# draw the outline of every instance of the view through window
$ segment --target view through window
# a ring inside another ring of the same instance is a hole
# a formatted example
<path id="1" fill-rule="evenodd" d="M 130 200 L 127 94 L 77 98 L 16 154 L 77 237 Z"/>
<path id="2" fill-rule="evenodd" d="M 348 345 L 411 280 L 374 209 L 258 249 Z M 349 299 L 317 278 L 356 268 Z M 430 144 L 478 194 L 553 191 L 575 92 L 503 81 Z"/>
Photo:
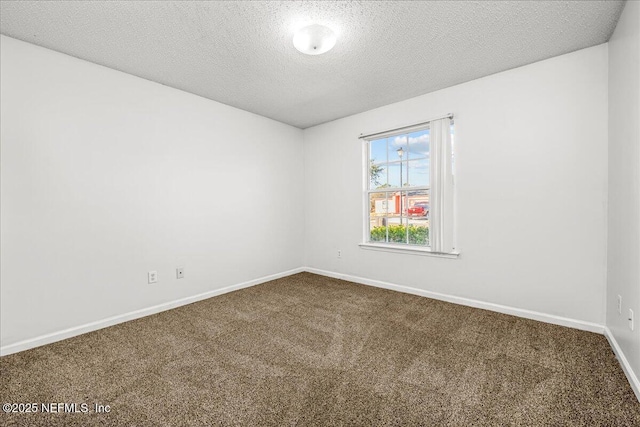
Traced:
<path id="1" fill-rule="evenodd" d="M 432 161 L 430 157 L 430 130 L 428 125 L 411 132 L 367 141 L 368 165 L 368 186 L 367 190 L 368 212 L 368 241 L 372 243 L 389 243 L 429 247 L 430 215 L 431 206 L 430 191 Z M 453 145 L 453 125 L 451 125 L 451 138 Z"/>

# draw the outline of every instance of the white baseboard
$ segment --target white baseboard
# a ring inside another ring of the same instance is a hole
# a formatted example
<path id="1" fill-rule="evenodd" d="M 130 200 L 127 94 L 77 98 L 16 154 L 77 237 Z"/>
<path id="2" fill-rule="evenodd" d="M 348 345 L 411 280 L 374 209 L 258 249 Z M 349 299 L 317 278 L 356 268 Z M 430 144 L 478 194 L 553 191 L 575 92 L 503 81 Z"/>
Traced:
<path id="1" fill-rule="evenodd" d="M 336 278 L 362 284 L 421 296 L 453 303 L 511 315 L 557 325 L 564 326 L 586 331 L 602 334 L 604 333 L 604 325 L 544 313 L 502 305 L 424 290 L 361 277 L 354 276 L 313 268 L 305 268 L 304 271 L 329 277 Z"/>
<path id="2" fill-rule="evenodd" d="M 619 345 L 617 341 L 609 328 L 605 326 L 605 330 L 604 334 L 611 346 L 635 394 L 640 403 L 640 381 L 630 365 L 625 355 Z"/>
<path id="3" fill-rule="evenodd" d="M 390 283 L 356 276 L 307 267 L 301 267 L 215 290 L 123 314 L 52 333 L 0 347 L 0 357 L 59 341 L 79 335 L 192 303 L 237 290 L 253 286 L 273 280 L 299 273 L 304 271 L 320 275 L 349 281 L 362 284 L 426 297 L 453 303 L 502 313 L 605 335 L 618 359 L 638 400 L 640 401 L 640 382 L 608 327 L 599 324 L 562 317 L 548 314 L 455 296 Z"/>
<path id="4" fill-rule="evenodd" d="M 0 347 L 0 356 L 3 356 L 37 347 L 59 341 L 121 323 L 157 313 L 233 291 L 249 287 L 280 278 L 305 271 L 304 267 L 294 269 L 270 275 L 241 283 L 195 295 L 127 313 L 59 331 Z"/>

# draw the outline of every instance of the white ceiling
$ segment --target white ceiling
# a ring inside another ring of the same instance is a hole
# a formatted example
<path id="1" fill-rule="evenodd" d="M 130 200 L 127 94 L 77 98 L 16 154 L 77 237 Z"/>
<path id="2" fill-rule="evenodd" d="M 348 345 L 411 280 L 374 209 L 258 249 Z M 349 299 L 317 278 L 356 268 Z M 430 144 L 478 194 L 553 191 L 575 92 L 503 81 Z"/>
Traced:
<path id="1" fill-rule="evenodd" d="M 170 86 L 302 128 L 308 127 L 554 56 L 606 42 L 612 33 L 624 5 L 623 1 L 458 1 L 295 2 L 275 1 L 255 2 L 169 1 L 1 1 L 0 6 L 0 30 L 3 34 Z M 317 56 L 306 56 L 297 51 L 292 44 L 293 30 L 305 23 L 321 23 L 338 32 L 338 41 L 333 51 Z"/>

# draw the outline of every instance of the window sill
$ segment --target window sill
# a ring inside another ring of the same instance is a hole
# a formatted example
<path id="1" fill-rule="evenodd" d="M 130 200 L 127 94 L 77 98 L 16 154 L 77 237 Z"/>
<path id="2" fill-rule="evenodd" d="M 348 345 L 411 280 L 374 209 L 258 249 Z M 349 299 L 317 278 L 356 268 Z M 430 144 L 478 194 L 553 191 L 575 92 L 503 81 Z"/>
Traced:
<path id="1" fill-rule="evenodd" d="M 433 252 L 428 248 L 413 247 L 407 246 L 407 247 L 389 244 L 362 243 L 358 245 L 363 249 L 398 253 L 405 253 L 415 255 L 420 255 L 453 259 L 457 259 L 460 255 L 460 253 L 456 251 L 448 253 Z"/>

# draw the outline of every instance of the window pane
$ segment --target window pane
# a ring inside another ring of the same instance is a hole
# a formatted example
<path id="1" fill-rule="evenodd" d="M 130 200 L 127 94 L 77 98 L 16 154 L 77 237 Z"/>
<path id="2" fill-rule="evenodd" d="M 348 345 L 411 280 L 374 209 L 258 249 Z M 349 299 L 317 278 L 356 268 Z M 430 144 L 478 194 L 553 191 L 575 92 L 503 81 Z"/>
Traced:
<path id="1" fill-rule="evenodd" d="M 388 165 L 388 183 L 390 187 L 399 187 L 400 185 L 400 167 L 399 163 L 394 164 Z"/>
<path id="2" fill-rule="evenodd" d="M 401 203 L 400 192 L 391 192 L 387 194 L 387 202 L 388 208 L 386 220 L 387 225 L 390 226 L 396 225 L 400 223 L 400 217 Z"/>
<path id="3" fill-rule="evenodd" d="M 388 183 L 390 187 L 401 187 L 401 182 L 406 185 L 408 182 L 408 178 L 407 162 L 399 162 L 388 165 Z M 402 172 L 402 182 L 400 176 Z"/>
<path id="4" fill-rule="evenodd" d="M 390 213 L 388 217 L 388 243 L 407 243 L 407 219 L 406 215 L 408 198 L 406 192 L 393 193 L 393 201 L 395 206 L 394 213 Z"/>
<path id="5" fill-rule="evenodd" d="M 414 245 L 429 246 L 429 232 L 428 219 L 426 224 L 420 224 L 418 225 L 414 224 L 410 224 L 409 229 L 409 244 Z"/>
<path id="6" fill-rule="evenodd" d="M 387 242 L 387 215 L 389 210 L 388 193 L 371 193 L 369 198 L 370 210 L 370 241 L 375 242 Z"/>
<path id="7" fill-rule="evenodd" d="M 414 186 L 428 186 L 430 181 L 430 165 L 428 159 L 424 159 L 420 160 L 414 160 L 408 162 L 408 181 L 409 185 Z"/>
<path id="8" fill-rule="evenodd" d="M 409 191 L 407 199 L 408 235 L 408 244 L 429 246 L 429 213 L 430 209 L 429 198 L 429 193 L 426 189 L 422 191 Z"/>
<path id="9" fill-rule="evenodd" d="M 400 160 L 401 158 L 405 160 L 407 159 L 408 151 L 407 139 L 407 135 L 398 135 L 400 136 L 391 137 L 389 138 L 388 151 L 388 158 L 390 162 Z M 401 148 L 402 152 L 398 152 Z M 399 155 L 402 154 L 402 156 Z"/>
<path id="10" fill-rule="evenodd" d="M 412 133 L 408 135 L 409 141 L 408 143 L 409 159 L 413 159 L 424 158 L 429 156 L 429 129 L 427 129 Z"/>
<path id="11" fill-rule="evenodd" d="M 379 165 L 371 163 L 369 172 L 370 178 L 370 189 L 384 188 L 388 186 L 387 181 L 387 165 L 385 164 Z"/>
<path id="12" fill-rule="evenodd" d="M 401 243 L 406 244 L 407 240 L 406 239 L 406 230 L 405 225 L 400 223 L 390 224 L 388 229 L 389 233 L 389 243 Z"/>
<path id="13" fill-rule="evenodd" d="M 370 142 L 370 162 L 376 164 L 387 162 L 387 138 L 384 139 L 376 140 Z"/>

